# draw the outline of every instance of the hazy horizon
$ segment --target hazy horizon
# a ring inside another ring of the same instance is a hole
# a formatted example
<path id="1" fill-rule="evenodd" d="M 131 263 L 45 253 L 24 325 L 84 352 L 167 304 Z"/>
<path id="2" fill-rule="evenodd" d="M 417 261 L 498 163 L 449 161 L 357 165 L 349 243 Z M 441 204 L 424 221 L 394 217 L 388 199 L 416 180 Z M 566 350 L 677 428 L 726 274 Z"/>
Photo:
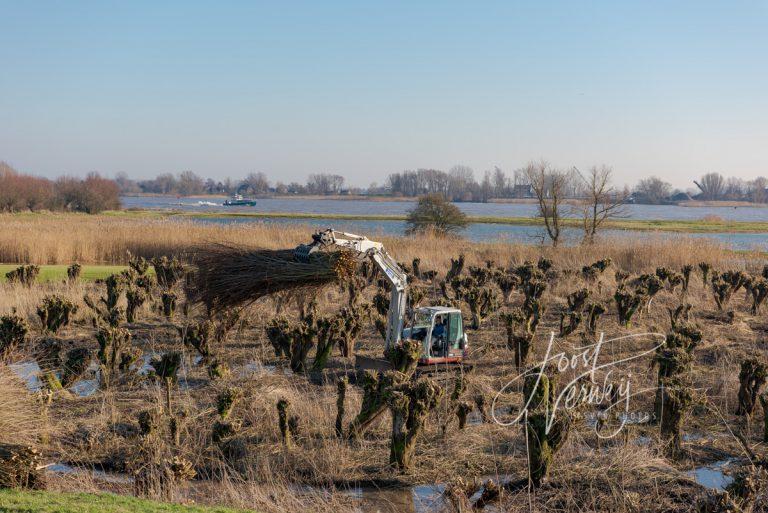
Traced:
<path id="1" fill-rule="evenodd" d="M 473 167 L 476 178 L 497 166 L 509 172 L 541 157 L 559 167 L 613 166 L 618 184 L 634 185 L 641 177 L 656 175 L 684 190 L 693 187 L 692 180 L 709 171 L 749 179 L 768 174 L 768 32 L 768 2 L 741 2 L 612 3 L 528 2 L 463 5 L 452 3 L 391 3 L 379 6 L 340 2 L 281 5 L 232 2 L 207 6 L 177 2 L 112 5 L 84 2 L 45 5 L 3 2 L 0 26 L 0 158 L 23 172 L 49 177 L 98 171 L 110 177 L 121 171 L 139 179 L 190 170 L 202 176 L 220 179 L 261 171 L 274 180 L 303 182 L 310 173 L 339 173 L 354 187 L 383 182 L 389 173 L 418 168 L 448 169 L 457 163 Z"/>

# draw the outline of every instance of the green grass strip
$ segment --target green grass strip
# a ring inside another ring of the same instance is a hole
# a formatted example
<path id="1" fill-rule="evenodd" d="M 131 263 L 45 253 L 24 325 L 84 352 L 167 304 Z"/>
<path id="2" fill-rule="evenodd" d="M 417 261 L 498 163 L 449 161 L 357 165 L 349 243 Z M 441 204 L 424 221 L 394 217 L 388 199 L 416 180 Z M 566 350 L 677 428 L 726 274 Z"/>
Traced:
<path id="1" fill-rule="evenodd" d="M 60 493 L 36 491 L 0 490 L 0 512 L 17 513 L 161 513 L 240 513 L 246 511 L 220 507 L 188 506 L 155 502 L 131 497 L 105 493 L 94 494 L 82 493 Z"/>

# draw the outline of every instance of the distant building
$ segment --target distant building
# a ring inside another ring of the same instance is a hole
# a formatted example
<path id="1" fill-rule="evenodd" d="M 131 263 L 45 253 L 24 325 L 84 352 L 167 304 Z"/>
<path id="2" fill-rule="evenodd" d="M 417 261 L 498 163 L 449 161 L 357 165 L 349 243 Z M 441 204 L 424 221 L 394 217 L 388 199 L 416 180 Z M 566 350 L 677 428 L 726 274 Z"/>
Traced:
<path id="1" fill-rule="evenodd" d="M 668 199 L 671 201 L 676 202 L 689 201 L 693 199 L 687 192 L 679 192 L 674 194 Z"/>

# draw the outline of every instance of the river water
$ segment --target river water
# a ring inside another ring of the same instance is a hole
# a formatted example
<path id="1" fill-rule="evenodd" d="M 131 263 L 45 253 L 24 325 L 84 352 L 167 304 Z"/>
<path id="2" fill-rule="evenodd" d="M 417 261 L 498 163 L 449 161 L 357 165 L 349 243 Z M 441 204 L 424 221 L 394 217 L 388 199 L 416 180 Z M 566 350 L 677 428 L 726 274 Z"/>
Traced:
<path id="1" fill-rule="evenodd" d="M 225 212 L 244 212 L 373 215 L 403 215 L 415 205 L 413 201 L 376 201 L 356 200 L 270 198 L 258 199 L 256 207 L 222 207 L 222 198 L 200 197 L 127 197 L 121 198 L 124 208 L 171 210 L 206 213 Z M 625 214 L 628 219 L 653 220 L 702 220 L 706 218 L 717 218 L 736 221 L 768 221 L 768 207 L 687 207 L 672 205 L 627 205 Z M 300 224 L 320 228 L 332 227 L 341 230 L 364 233 L 369 236 L 380 235 L 401 236 L 405 230 L 405 223 L 401 221 L 337 220 L 306 218 L 277 218 L 259 219 L 251 218 L 205 217 L 196 221 L 210 223 L 254 223 Z M 474 223 L 461 232 L 463 236 L 475 241 L 488 241 L 503 240 L 533 244 L 539 243 L 547 239 L 543 227 Z M 456 203 L 458 207 L 471 216 L 508 217 L 534 217 L 537 212 L 535 204 L 526 203 Z M 760 233 L 710 233 L 706 234 L 689 234 L 685 236 L 714 240 L 735 249 L 753 249 L 768 250 L 768 235 Z M 660 232 L 652 235 L 647 232 L 624 230 L 604 230 L 603 235 L 621 237 L 678 237 L 679 235 Z M 576 229 L 566 229 L 563 234 L 566 243 L 577 243 L 580 239 L 580 232 Z"/>

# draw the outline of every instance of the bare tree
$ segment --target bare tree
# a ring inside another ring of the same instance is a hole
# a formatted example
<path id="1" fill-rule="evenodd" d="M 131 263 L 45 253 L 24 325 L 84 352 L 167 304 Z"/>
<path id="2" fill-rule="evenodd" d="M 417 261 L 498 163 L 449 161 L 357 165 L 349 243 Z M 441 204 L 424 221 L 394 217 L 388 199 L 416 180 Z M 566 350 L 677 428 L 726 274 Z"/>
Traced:
<path id="1" fill-rule="evenodd" d="M 552 246 L 557 246 L 560 240 L 563 202 L 565 193 L 571 181 L 571 172 L 552 168 L 546 161 L 535 163 L 530 163 L 523 169 L 538 202 L 539 214 L 543 219 L 547 233 L 552 242 Z"/>
<path id="2" fill-rule="evenodd" d="M 317 174 L 312 174 L 308 176 L 307 187 L 308 191 L 313 194 L 321 194 L 325 195 L 338 194 L 342 192 L 344 182 L 344 178 L 340 175 L 325 173 L 321 173 Z"/>
<path id="3" fill-rule="evenodd" d="M 580 189 L 582 199 L 580 203 L 584 234 L 584 241 L 590 244 L 594 243 L 597 232 L 606 220 L 626 215 L 625 205 L 629 194 L 629 190 L 617 191 L 612 184 L 612 168 L 604 165 L 591 167 L 585 176 L 580 173 L 577 174 L 581 180 Z"/>
<path id="4" fill-rule="evenodd" d="M 645 203 L 656 204 L 660 203 L 671 195 L 672 189 L 671 184 L 670 184 L 655 176 L 652 176 L 648 178 L 641 179 L 635 188 L 635 192 L 638 197 L 639 202 Z"/>
<path id="5" fill-rule="evenodd" d="M 508 179 L 505 174 L 503 170 L 498 167 L 494 167 L 493 184 L 495 197 L 500 198 L 505 197 L 507 193 L 508 189 Z"/>
<path id="6" fill-rule="evenodd" d="M 745 194 L 746 186 L 743 180 L 737 177 L 729 177 L 725 183 L 725 187 L 723 193 L 724 199 L 737 201 L 743 199 Z"/>
<path id="7" fill-rule="evenodd" d="M 451 199 L 455 201 L 462 201 L 466 199 L 472 199 L 471 190 L 476 183 L 474 177 L 474 171 L 470 167 L 462 165 L 456 165 L 451 168 L 448 173 L 448 193 Z"/>
<path id="8" fill-rule="evenodd" d="M 177 182 L 177 190 L 178 194 L 187 196 L 190 195 L 201 194 L 204 190 L 204 180 L 198 175 L 191 171 L 184 171 L 179 174 Z"/>
<path id="9" fill-rule="evenodd" d="M 483 180 L 480 187 L 481 198 L 481 202 L 486 203 L 493 195 L 494 190 L 491 179 L 491 175 L 490 171 L 485 171 Z"/>
<path id="10" fill-rule="evenodd" d="M 758 177 L 749 183 L 747 194 L 749 201 L 756 203 L 764 203 L 768 202 L 768 179 L 764 177 Z"/>
<path id="11" fill-rule="evenodd" d="M 258 172 L 256 173 L 250 173 L 242 180 L 238 186 L 238 193 L 242 193 L 258 195 L 269 193 L 269 183 L 266 174 L 262 172 Z"/>
<path id="12" fill-rule="evenodd" d="M 725 180 L 723 176 L 718 173 L 708 173 L 701 177 L 700 182 L 693 181 L 702 192 L 703 199 L 708 200 L 716 200 L 720 198 L 724 191 L 725 187 Z"/>

